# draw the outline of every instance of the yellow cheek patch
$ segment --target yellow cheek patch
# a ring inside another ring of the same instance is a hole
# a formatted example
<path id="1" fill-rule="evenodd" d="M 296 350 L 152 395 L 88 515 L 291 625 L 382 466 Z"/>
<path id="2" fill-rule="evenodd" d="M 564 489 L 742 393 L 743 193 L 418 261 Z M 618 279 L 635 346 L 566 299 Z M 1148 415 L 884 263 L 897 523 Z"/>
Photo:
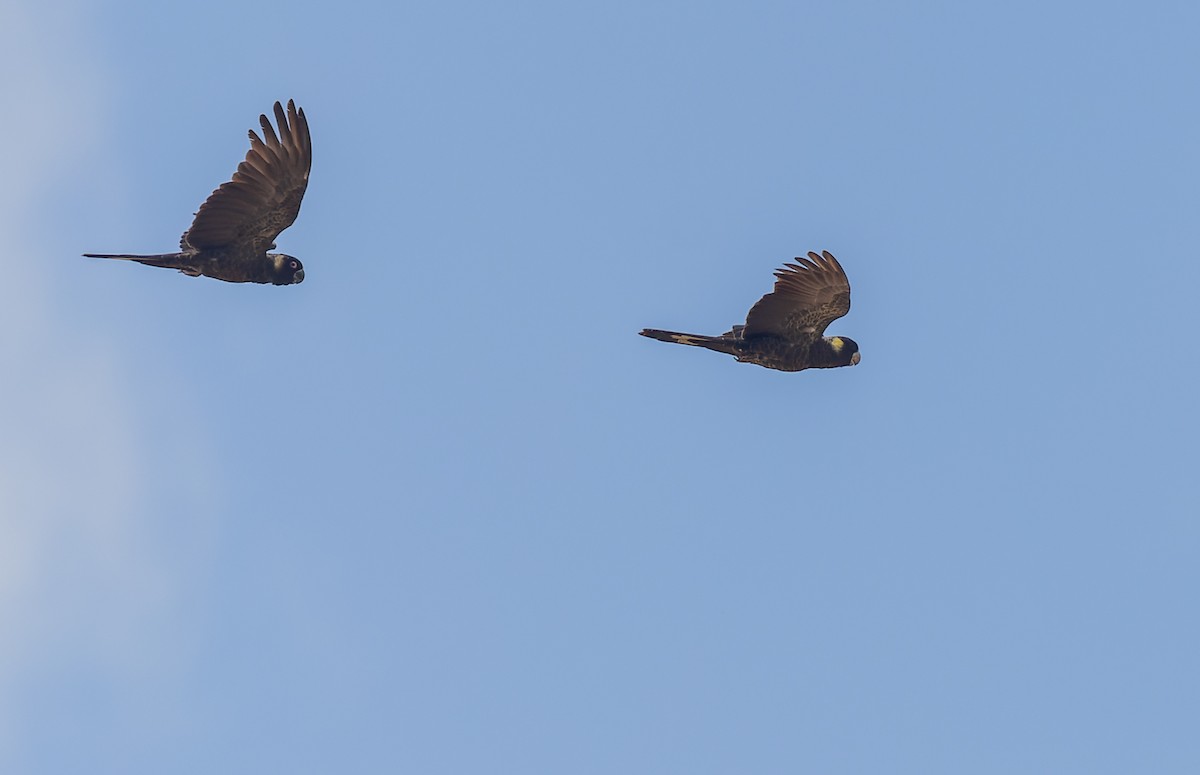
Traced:
<path id="1" fill-rule="evenodd" d="M 840 353 L 844 345 L 844 341 L 839 337 L 832 337 L 829 341 L 835 353 Z"/>

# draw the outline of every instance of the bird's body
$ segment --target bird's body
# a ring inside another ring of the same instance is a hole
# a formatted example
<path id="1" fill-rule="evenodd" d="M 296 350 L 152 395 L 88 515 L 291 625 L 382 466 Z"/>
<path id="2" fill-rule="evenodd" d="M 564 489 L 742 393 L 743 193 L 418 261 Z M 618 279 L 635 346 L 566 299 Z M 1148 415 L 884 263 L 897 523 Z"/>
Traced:
<path id="1" fill-rule="evenodd" d="M 760 299 L 751 309 L 744 325 L 738 325 L 720 336 L 707 336 L 644 328 L 641 335 L 661 341 L 700 347 L 732 355 L 738 360 L 781 371 L 799 371 L 811 368 L 831 368 L 857 364 L 860 359 L 858 344 L 846 337 L 824 337 L 824 332 L 830 322 L 846 314 L 850 307 L 850 291 L 848 279 L 835 258 L 826 251 L 820 255 L 811 252 L 776 272 L 777 281 L 774 290 Z"/>
<path id="2" fill-rule="evenodd" d="M 732 355 L 740 362 L 752 363 L 771 369 L 790 372 L 814 368 L 828 368 L 849 365 L 848 359 L 853 357 L 852 353 L 842 354 L 847 348 L 847 339 L 842 337 L 818 338 L 797 342 L 779 336 L 767 335 L 746 339 L 741 336 L 738 325 L 735 330 L 719 336 L 702 336 L 646 328 L 640 334 L 661 341 L 696 346 Z"/>
<path id="3" fill-rule="evenodd" d="M 150 255 L 122 254 L 83 254 L 87 257 L 131 260 L 145 265 L 176 269 L 190 276 L 205 276 L 229 282 L 285 285 L 301 282 L 303 278 L 303 269 L 298 260 L 284 254 L 275 254 L 242 250 L 192 250 L 177 253 Z M 288 267 L 289 261 L 295 261 L 295 266 Z"/>
<path id="4" fill-rule="evenodd" d="M 145 265 L 176 269 L 190 276 L 205 276 L 229 282 L 285 285 L 303 282 L 304 270 L 300 260 L 285 254 L 269 253 L 278 235 L 295 221 L 306 189 L 311 165 L 311 139 L 305 115 L 289 100 L 286 114 L 278 101 L 273 107 L 279 130 L 278 138 L 266 115 L 259 116 L 264 138 L 249 131 L 251 148 L 230 181 L 216 189 L 199 209 L 191 227 L 181 237 L 179 253 L 145 255 L 135 254 L 83 254 L 89 257 L 132 260 Z"/>

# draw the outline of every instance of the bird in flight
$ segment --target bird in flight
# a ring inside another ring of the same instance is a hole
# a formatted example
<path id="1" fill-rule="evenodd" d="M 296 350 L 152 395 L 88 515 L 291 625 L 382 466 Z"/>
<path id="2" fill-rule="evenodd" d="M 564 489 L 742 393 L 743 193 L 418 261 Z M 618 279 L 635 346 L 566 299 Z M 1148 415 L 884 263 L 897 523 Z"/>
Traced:
<path id="1" fill-rule="evenodd" d="M 263 138 L 249 131 L 250 149 L 230 180 L 216 189 L 200 207 L 191 226 L 180 239 L 181 252 L 149 255 L 119 254 L 83 254 L 95 258 L 126 259 L 152 266 L 178 269 L 189 276 L 205 276 L 229 282 L 286 285 L 300 283 L 305 278 L 302 263 L 290 255 L 266 252 L 275 248 L 274 239 L 295 221 L 307 186 L 312 158 L 310 133 L 305 114 L 289 100 L 286 113 L 279 102 L 274 103 L 274 114 L 279 130 L 278 137 L 266 115 L 260 115 Z"/>
<path id="2" fill-rule="evenodd" d="M 783 371 L 799 371 L 810 368 L 828 368 L 857 365 L 860 360 L 859 346 L 851 339 L 839 336 L 827 337 L 823 333 L 832 321 L 845 315 L 850 310 L 850 288 L 847 276 L 835 257 L 826 250 L 819 255 L 812 252 L 775 272 L 776 282 L 773 291 L 765 295 L 750 309 L 744 325 L 736 325 L 729 331 L 719 336 L 705 336 L 644 328 L 639 334 L 661 341 L 701 347 L 735 356 L 737 360 Z"/>

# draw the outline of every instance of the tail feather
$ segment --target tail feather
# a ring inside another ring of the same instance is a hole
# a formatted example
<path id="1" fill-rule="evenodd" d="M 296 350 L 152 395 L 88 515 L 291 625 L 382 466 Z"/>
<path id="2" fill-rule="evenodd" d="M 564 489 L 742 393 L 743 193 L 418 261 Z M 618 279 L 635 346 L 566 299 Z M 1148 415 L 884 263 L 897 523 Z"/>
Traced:
<path id="1" fill-rule="evenodd" d="M 111 259 L 131 260 L 150 265 L 167 266 L 173 266 L 174 261 L 179 258 L 181 254 L 177 253 L 172 253 L 168 254 L 81 254 L 85 257 Z"/>
<path id="2" fill-rule="evenodd" d="M 642 329 L 640 335 L 665 342 L 701 347 L 728 354 L 736 354 L 734 343 L 727 338 L 667 331 L 654 329 Z"/>

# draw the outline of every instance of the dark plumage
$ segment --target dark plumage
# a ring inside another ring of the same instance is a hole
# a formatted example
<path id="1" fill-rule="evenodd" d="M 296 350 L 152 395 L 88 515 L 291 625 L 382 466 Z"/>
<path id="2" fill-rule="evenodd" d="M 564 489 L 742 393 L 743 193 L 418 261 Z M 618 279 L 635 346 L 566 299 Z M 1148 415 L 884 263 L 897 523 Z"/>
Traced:
<path id="1" fill-rule="evenodd" d="M 295 221 L 306 189 L 312 160 L 311 139 L 305 114 L 289 100 L 286 115 L 279 101 L 274 104 L 274 113 L 279 129 L 278 138 L 265 114 L 260 116 L 263 138 L 251 130 L 249 134 L 251 148 L 229 182 L 224 183 L 210 195 L 197 212 L 191 227 L 181 238 L 179 253 L 148 255 L 116 254 L 83 254 L 88 257 L 126 259 L 152 266 L 175 268 L 190 276 L 205 276 L 229 282 L 248 282 L 287 285 L 303 282 L 304 270 L 300 261 L 292 256 L 266 252 L 275 248 L 274 239 Z"/>
<path id="2" fill-rule="evenodd" d="M 830 368 L 857 364 L 860 359 L 858 344 L 846 337 L 824 337 L 824 331 L 832 321 L 846 314 L 850 308 L 850 286 L 845 272 L 832 254 L 824 250 L 821 255 L 812 252 L 777 271 L 774 290 L 761 298 L 750 310 L 744 325 L 737 325 L 721 336 L 705 336 L 645 328 L 640 334 L 660 341 L 696 346 L 733 355 L 739 360 L 782 371 L 799 371 L 810 368 Z"/>

